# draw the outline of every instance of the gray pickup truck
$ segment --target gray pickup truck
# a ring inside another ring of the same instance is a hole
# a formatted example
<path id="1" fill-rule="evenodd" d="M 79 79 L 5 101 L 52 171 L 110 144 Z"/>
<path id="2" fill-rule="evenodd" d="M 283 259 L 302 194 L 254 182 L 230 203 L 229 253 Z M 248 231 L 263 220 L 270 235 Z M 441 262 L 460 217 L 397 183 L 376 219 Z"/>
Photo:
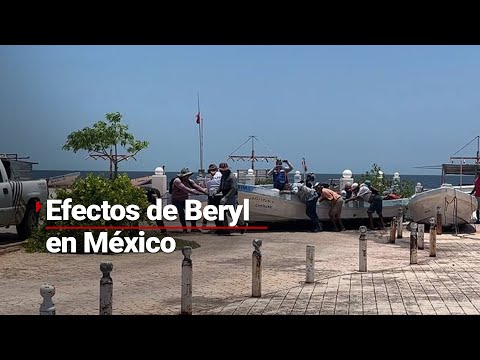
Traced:
<path id="1" fill-rule="evenodd" d="M 26 181 L 16 180 L 12 170 L 11 161 L 8 157 L 4 157 L 0 156 L 0 227 L 7 227 L 15 225 L 20 239 L 27 239 L 38 222 L 38 214 L 36 211 L 36 201 L 45 204 L 48 197 L 48 189 L 46 180 L 32 180 Z"/>

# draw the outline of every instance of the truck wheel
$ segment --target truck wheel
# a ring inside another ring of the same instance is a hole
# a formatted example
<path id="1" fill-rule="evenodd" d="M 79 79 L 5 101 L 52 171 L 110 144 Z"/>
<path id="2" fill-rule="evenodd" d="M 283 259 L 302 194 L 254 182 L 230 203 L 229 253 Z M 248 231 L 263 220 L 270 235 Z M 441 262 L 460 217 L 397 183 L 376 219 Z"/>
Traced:
<path id="1" fill-rule="evenodd" d="M 16 226 L 18 236 L 23 240 L 29 238 L 33 230 L 38 224 L 38 214 L 36 213 L 34 203 L 29 202 L 26 209 L 24 216 L 21 223 Z"/>

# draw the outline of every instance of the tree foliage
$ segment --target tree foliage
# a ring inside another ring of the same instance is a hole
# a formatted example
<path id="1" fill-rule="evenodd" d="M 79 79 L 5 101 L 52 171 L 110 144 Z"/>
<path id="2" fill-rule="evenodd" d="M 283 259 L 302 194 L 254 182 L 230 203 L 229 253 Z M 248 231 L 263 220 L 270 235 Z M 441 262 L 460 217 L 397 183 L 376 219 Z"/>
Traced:
<path id="1" fill-rule="evenodd" d="M 148 147 L 149 143 L 145 141 L 136 140 L 133 134 L 129 133 L 127 124 L 121 124 L 122 116 L 119 112 L 106 114 L 106 121 L 101 120 L 97 122 L 91 127 L 86 127 L 81 130 L 75 131 L 69 134 L 66 142 L 61 149 L 76 152 L 82 150 L 90 152 L 95 152 L 102 155 L 110 161 L 110 178 L 118 176 L 118 163 L 128 158 L 119 157 L 118 151 L 120 147 L 125 149 L 131 158 L 144 148 Z"/>
<path id="2" fill-rule="evenodd" d="M 380 166 L 374 163 L 369 171 L 366 171 L 361 177 L 360 183 L 366 180 L 370 180 L 373 187 L 377 189 L 381 194 L 385 191 L 390 191 L 394 190 L 399 196 L 403 198 L 407 198 L 413 195 L 415 191 L 413 181 L 406 179 L 401 179 L 399 183 L 395 184 L 393 180 L 384 176 Z"/>
<path id="3" fill-rule="evenodd" d="M 127 175 L 123 174 L 111 180 L 106 179 L 102 177 L 89 174 L 85 178 L 77 180 L 70 189 L 59 189 L 56 198 L 63 200 L 70 198 L 72 199 L 72 205 L 80 204 L 86 207 L 95 204 L 101 206 L 104 200 L 111 206 L 118 204 L 125 207 L 136 204 L 139 208 L 140 218 L 135 223 L 125 218 L 120 221 L 111 220 L 106 222 L 102 217 L 99 220 L 93 221 L 87 219 L 80 221 L 75 220 L 70 217 L 69 220 L 61 221 L 46 221 L 45 214 L 42 213 L 40 219 L 43 224 L 36 229 L 26 243 L 27 250 L 32 251 L 46 251 L 46 242 L 48 238 L 53 236 L 57 237 L 70 236 L 74 237 L 77 241 L 77 252 L 82 252 L 83 248 L 84 230 L 67 230 L 49 231 L 45 230 L 45 226 L 137 226 L 140 221 L 146 220 L 146 210 L 149 205 L 145 191 L 141 188 L 133 186 Z M 96 239 L 100 231 L 106 230 L 91 230 Z M 110 229 L 109 234 L 109 238 L 113 237 L 114 231 Z M 121 232 L 123 237 L 125 232 Z"/>

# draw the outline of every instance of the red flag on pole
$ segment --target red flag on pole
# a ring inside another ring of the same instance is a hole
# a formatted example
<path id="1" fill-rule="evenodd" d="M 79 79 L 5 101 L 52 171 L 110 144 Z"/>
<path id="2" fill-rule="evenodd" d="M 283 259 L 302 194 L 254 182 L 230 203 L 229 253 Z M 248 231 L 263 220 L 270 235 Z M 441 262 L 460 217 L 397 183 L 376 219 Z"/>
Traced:
<path id="1" fill-rule="evenodd" d="M 200 124 L 200 113 L 199 111 L 196 115 L 196 123 L 199 124 Z"/>

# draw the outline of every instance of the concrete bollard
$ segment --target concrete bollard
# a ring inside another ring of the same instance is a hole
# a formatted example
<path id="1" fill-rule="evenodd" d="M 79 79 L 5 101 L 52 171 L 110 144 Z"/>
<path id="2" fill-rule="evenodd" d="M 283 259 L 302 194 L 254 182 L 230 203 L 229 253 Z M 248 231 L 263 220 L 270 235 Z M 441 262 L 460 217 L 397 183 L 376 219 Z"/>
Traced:
<path id="1" fill-rule="evenodd" d="M 403 209 L 401 208 L 400 207 L 399 211 L 397 227 L 397 238 L 399 239 L 403 238 Z"/>
<path id="2" fill-rule="evenodd" d="M 112 315 L 112 311 L 113 307 L 112 305 L 113 295 L 113 281 L 110 274 L 113 269 L 113 264 L 110 262 L 106 263 L 100 263 L 100 269 L 102 273 L 102 277 L 100 281 L 100 300 L 99 315 Z"/>
<path id="3" fill-rule="evenodd" d="M 359 271 L 362 272 L 366 272 L 367 270 L 367 239 L 366 232 L 367 234 L 367 229 L 364 225 L 360 227 L 359 249 Z"/>
<path id="4" fill-rule="evenodd" d="M 314 282 L 315 272 L 314 260 L 315 256 L 315 246 L 307 245 L 306 248 L 306 283 L 312 283 Z"/>
<path id="5" fill-rule="evenodd" d="M 245 176 L 245 184 L 251 185 L 255 185 L 256 178 L 255 173 L 253 169 L 249 169 L 248 168 L 247 173 Z"/>
<path id="6" fill-rule="evenodd" d="M 182 261 L 182 269 L 181 282 L 182 280 L 181 289 L 181 314 L 186 315 L 192 315 L 192 274 L 193 266 L 192 261 L 190 257 L 192 253 L 192 249 L 189 245 L 182 248 L 182 254 L 184 255 L 184 259 Z"/>
<path id="7" fill-rule="evenodd" d="M 157 167 L 154 171 L 154 175 L 151 176 L 151 181 L 152 187 L 158 189 L 160 193 L 160 196 L 164 196 L 167 192 L 168 191 L 167 187 L 168 183 L 167 177 L 163 168 L 161 167 Z"/>
<path id="8" fill-rule="evenodd" d="M 409 225 L 411 226 L 410 241 L 410 264 L 416 264 L 418 263 L 417 254 L 417 223 L 413 222 Z"/>
<path id="9" fill-rule="evenodd" d="M 397 218 L 395 217 L 393 217 L 391 225 L 390 233 L 389 238 L 389 243 L 395 243 L 396 235 L 396 226 Z"/>
<path id="10" fill-rule="evenodd" d="M 424 248 L 424 231 L 425 225 L 423 224 L 418 224 L 418 236 L 417 234 L 418 240 L 418 249 L 423 250 Z"/>
<path id="11" fill-rule="evenodd" d="M 258 239 L 254 239 L 253 242 L 254 250 L 252 254 L 252 297 L 261 297 L 261 267 L 262 257 L 260 248 L 262 245 L 262 240 Z"/>
<path id="12" fill-rule="evenodd" d="M 429 247 L 430 251 L 429 256 L 432 257 L 436 257 L 436 219 L 432 217 L 431 219 L 430 217 L 430 234 Z"/>
<path id="13" fill-rule="evenodd" d="M 442 218 L 441 207 L 438 206 L 437 208 L 436 225 L 436 234 L 441 235 L 443 230 Z"/>
<path id="14" fill-rule="evenodd" d="M 55 305 L 52 300 L 52 298 L 55 294 L 55 287 L 52 285 L 47 284 L 43 284 L 40 288 L 40 294 L 43 298 L 43 302 L 40 306 L 40 315 L 55 315 L 56 313 L 56 309 Z"/>

